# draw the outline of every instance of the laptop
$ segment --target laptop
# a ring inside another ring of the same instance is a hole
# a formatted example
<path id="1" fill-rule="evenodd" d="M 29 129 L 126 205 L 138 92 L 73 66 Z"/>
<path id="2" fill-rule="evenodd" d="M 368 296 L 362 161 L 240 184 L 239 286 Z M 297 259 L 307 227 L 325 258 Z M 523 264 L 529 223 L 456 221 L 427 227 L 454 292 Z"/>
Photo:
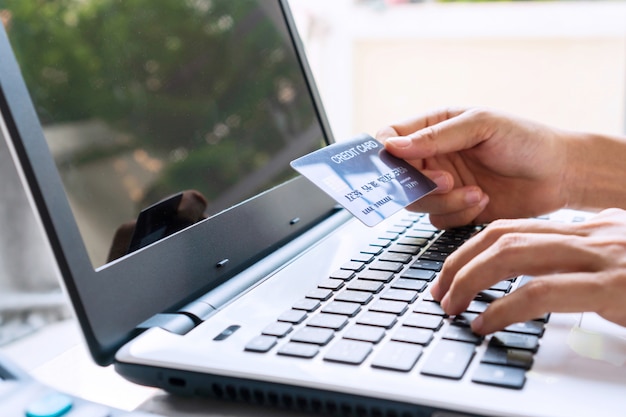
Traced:
<path id="1" fill-rule="evenodd" d="M 2 14 L 5 28 L 0 35 L 0 99 L 3 140 L 8 142 L 54 253 L 67 292 L 95 363 L 112 366 L 128 380 L 180 395 L 201 396 L 341 416 L 624 416 L 626 339 L 624 329 L 590 314 L 550 314 L 483 338 L 473 334 L 466 324 L 495 298 L 505 296 L 533 277 L 506 279 L 478 296 L 465 314 L 447 318 L 428 291 L 448 253 L 480 231 L 479 226 L 442 231 L 431 226 L 426 215 L 402 211 L 374 227 L 366 227 L 289 166 L 290 161 L 334 141 L 286 1 L 255 0 L 163 1 L 45 3 L 51 14 L 16 6 Z M 582 213 L 562 211 L 550 215 L 551 221 L 579 221 Z"/>

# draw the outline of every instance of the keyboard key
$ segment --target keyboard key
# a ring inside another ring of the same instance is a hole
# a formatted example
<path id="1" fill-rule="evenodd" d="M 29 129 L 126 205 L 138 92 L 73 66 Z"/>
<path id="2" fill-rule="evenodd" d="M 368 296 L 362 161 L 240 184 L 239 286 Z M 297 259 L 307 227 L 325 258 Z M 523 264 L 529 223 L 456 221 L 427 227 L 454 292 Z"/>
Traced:
<path id="1" fill-rule="evenodd" d="M 404 264 L 399 262 L 390 262 L 378 260 L 371 263 L 369 267 L 370 270 L 381 271 L 386 271 L 394 273 L 400 272 L 404 268 Z"/>
<path id="2" fill-rule="evenodd" d="M 505 280 L 497 283 L 490 287 L 490 290 L 509 292 L 512 286 L 511 282 L 507 280 Z"/>
<path id="3" fill-rule="evenodd" d="M 376 256 L 382 253 L 383 249 L 377 246 L 368 245 L 368 246 L 363 247 L 359 252 Z"/>
<path id="4" fill-rule="evenodd" d="M 422 301 L 437 302 L 434 298 L 430 292 L 431 291 L 425 291 L 422 297 Z"/>
<path id="5" fill-rule="evenodd" d="M 295 303 L 292 307 L 294 309 L 299 310 L 303 310 L 309 312 L 311 312 L 319 308 L 321 305 L 320 301 L 315 299 L 305 298 Z"/>
<path id="6" fill-rule="evenodd" d="M 341 269 L 333 272 L 329 275 L 329 278 L 334 279 L 340 279 L 338 280 L 348 281 L 355 277 L 356 275 L 354 271 L 345 269 Z"/>
<path id="7" fill-rule="evenodd" d="M 333 279 L 329 278 L 324 280 L 319 283 L 318 284 L 318 288 L 325 289 L 327 289 L 335 291 L 342 287 L 344 285 L 344 281 L 339 279 Z"/>
<path id="8" fill-rule="evenodd" d="M 501 291 L 488 290 L 484 290 L 480 292 L 474 297 L 474 300 L 479 301 L 491 302 L 504 296 L 505 296 L 505 293 Z"/>
<path id="9" fill-rule="evenodd" d="M 305 358 L 313 358 L 319 351 L 319 347 L 316 345 L 304 343 L 293 342 L 289 342 L 280 348 L 277 352 L 277 354 L 287 356 L 291 356 Z"/>
<path id="10" fill-rule="evenodd" d="M 343 338 L 348 339 L 355 340 L 359 340 L 376 344 L 382 340 L 386 333 L 383 328 L 364 325 L 355 324 L 347 329 L 343 334 Z"/>
<path id="11" fill-rule="evenodd" d="M 358 324 L 368 325 L 386 328 L 388 329 L 392 327 L 397 321 L 396 315 L 387 313 L 372 312 L 368 311 L 361 315 L 357 319 Z"/>
<path id="12" fill-rule="evenodd" d="M 445 261 L 449 254 L 436 251 L 426 250 L 421 256 L 420 254 L 420 259 L 441 262 Z"/>
<path id="13" fill-rule="evenodd" d="M 331 290 L 325 289 L 317 288 L 308 292 L 305 297 L 308 298 L 324 301 L 329 300 L 333 293 Z"/>
<path id="14" fill-rule="evenodd" d="M 409 263 L 412 259 L 412 256 L 409 254 L 399 253 L 387 252 L 379 257 L 379 260 L 385 262 L 391 262 L 405 264 Z"/>
<path id="15" fill-rule="evenodd" d="M 369 311 L 388 313 L 399 315 L 404 314 L 408 309 L 408 304 L 405 302 L 396 301 L 379 299 L 373 303 L 368 307 Z"/>
<path id="16" fill-rule="evenodd" d="M 395 330 L 391 337 L 391 340 L 410 343 L 418 344 L 426 346 L 431 342 L 434 336 L 434 331 L 432 330 L 405 326 L 401 326 Z"/>
<path id="17" fill-rule="evenodd" d="M 297 324 L 301 323 L 308 315 L 305 311 L 291 309 L 283 313 L 279 316 L 277 320 L 281 322 L 286 322 L 290 323 Z"/>
<path id="18" fill-rule="evenodd" d="M 507 326 L 504 330 L 506 331 L 527 334 L 534 335 L 540 337 L 543 335 L 544 329 L 544 323 L 540 321 L 529 321 L 527 322 L 517 323 Z"/>
<path id="19" fill-rule="evenodd" d="M 536 352 L 539 344 L 539 340 L 537 336 L 501 331 L 493 334 L 490 341 L 490 345 L 508 348 L 522 349 Z"/>
<path id="20" fill-rule="evenodd" d="M 524 369 L 505 366 L 496 365 L 485 363 L 481 363 L 476 370 L 471 381 L 478 383 L 513 389 L 519 389 L 523 388 L 526 378 Z"/>
<path id="21" fill-rule="evenodd" d="M 352 256 L 351 260 L 357 262 L 369 263 L 375 259 L 375 256 L 371 254 L 363 253 L 359 253 L 357 254 Z"/>
<path id="22" fill-rule="evenodd" d="M 326 345 L 334 336 L 334 332 L 332 329 L 324 328 L 319 328 L 306 326 L 299 329 L 291 336 L 291 341 L 295 342 L 299 342 L 315 344 L 320 345 Z"/>
<path id="23" fill-rule="evenodd" d="M 373 242 L 370 243 L 370 246 L 374 246 L 382 248 L 386 248 L 390 246 L 391 242 L 390 240 L 382 238 L 378 238 L 380 239 L 377 239 Z"/>
<path id="24" fill-rule="evenodd" d="M 440 329 L 443 324 L 443 318 L 440 316 L 425 314 L 414 313 L 406 317 L 403 323 L 406 326 L 417 327 L 429 329 L 436 330 Z"/>
<path id="25" fill-rule="evenodd" d="M 388 231 L 378 236 L 378 239 L 391 240 L 397 240 L 400 235 L 400 233 L 391 231 Z"/>
<path id="26" fill-rule="evenodd" d="M 421 371 L 422 374 L 447 378 L 456 379 L 461 379 L 472 359 L 475 353 L 475 346 L 469 343 L 446 340 L 441 340 L 434 348 L 427 359 Z"/>
<path id="27" fill-rule="evenodd" d="M 358 279 L 378 281 L 385 283 L 389 282 L 393 279 L 394 275 L 392 272 L 377 270 L 368 269 L 358 274 Z"/>
<path id="28" fill-rule="evenodd" d="M 539 321 L 545 323 L 547 323 L 548 322 L 550 317 L 550 313 L 546 313 L 542 316 L 534 319 L 535 321 Z"/>
<path id="29" fill-rule="evenodd" d="M 520 288 L 528 283 L 535 278 L 533 276 L 523 275 L 519 277 L 518 278 L 518 287 L 516 288 Z"/>
<path id="30" fill-rule="evenodd" d="M 420 301 L 414 305 L 413 311 L 419 313 L 429 314 L 436 315 L 444 317 L 447 317 L 447 314 L 445 312 L 437 302 L 424 301 Z"/>
<path id="31" fill-rule="evenodd" d="M 406 245 L 395 244 L 393 245 L 387 249 L 387 252 L 399 253 L 409 255 L 417 255 L 421 250 L 422 249 L 418 246 L 414 246 Z"/>
<path id="32" fill-rule="evenodd" d="M 335 300 L 338 301 L 357 303 L 364 305 L 368 303 L 373 299 L 373 295 L 371 293 L 360 291 L 345 290 L 341 292 L 335 296 Z"/>
<path id="33" fill-rule="evenodd" d="M 246 344 L 244 349 L 247 351 L 259 352 L 263 353 L 268 351 L 272 348 L 277 344 L 277 338 L 272 336 L 265 335 L 261 335 L 254 338 Z"/>
<path id="34" fill-rule="evenodd" d="M 380 282 L 367 280 L 358 279 L 353 281 L 348 284 L 347 289 L 357 291 L 365 291 L 373 293 L 378 293 L 383 287 L 384 289 L 384 284 Z"/>
<path id="35" fill-rule="evenodd" d="M 407 372 L 412 369 L 422 353 L 422 346 L 398 342 L 389 342 L 384 345 L 377 353 L 372 362 L 372 367 L 398 371 Z"/>
<path id="36" fill-rule="evenodd" d="M 372 343 L 343 339 L 333 344 L 324 357 L 324 360 L 329 361 L 357 365 L 362 363 L 372 351 Z"/>
<path id="37" fill-rule="evenodd" d="M 470 327 L 472 322 L 478 315 L 477 313 L 476 313 L 465 312 L 458 315 L 454 316 L 453 320 L 453 324 L 457 326 L 459 326 Z"/>
<path id="38" fill-rule="evenodd" d="M 412 219 L 402 219 L 395 222 L 394 226 L 401 227 L 405 230 L 413 226 L 414 222 Z"/>
<path id="39" fill-rule="evenodd" d="M 309 321 L 307 322 L 307 326 L 327 328 L 335 330 L 339 330 L 343 328 L 348 322 L 348 320 L 345 316 L 333 314 L 327 314 L 321 313 L 311 317 Z"/>
<path id="40" fill-rule="evenodd" d="M 419 294 L 415 291 L 405 290 L 401 289 L 393 288 L 393 284 L 392 287 L 381 294 L 380 298 L 387 300 L 402 301 L 408 303 L 413 303 L 417 298 Z"/>
<path id="41" fill-rule="evenodd" d="M 344 315 L 350 317 L 354 316 L 361 310 L 361 306 L 357 303 L 353 303 L 337 301 L 333 301 L 326 305 L 321 311 L 324 313 Z"/>
<path id="42" fill-rule="evenodd" d="M 406 232 L 405 236 L 407 237 L 414 238 L 419 238 L 429 240 L 433 238 L 435 236 L 436 232 L 432 231 L 416 230 L 411 230 Z"/>
<path id="43" fill-rule="evenodd" d="M 428 240 L 422 238 L 410 237 L 406 237 L 406 236 L 397 240 L 397 243 L 401 245 L 406 245 L 410 246 L 423 247 L 428 243 Z"/>
<path id="44" fill-rule="evenodd" d="M 292 324 L 285 322 L 275 322 L 265 327 L 262 332 L 263 335 L 279 337 L 283 337 L 292 331 Z"/>
<path id="45" fill-rule="evenodd" d="M 411 266 L 411 268 L 425 269 L 432 270 L 437 272 L 440 271 L 443 265 L 443 262 L 439 261 L 435 261 L 422 259 L 417 259 Z"/>
<path id="46" fill-rule="evenodd" d="M 399 278 L 391 283 L 391 288 L 409 290 L 413 290 L 419 292 L 421 292 L 425 290 L 428 284 L 426 281 L 417 280 L 411 279 Z"/>
<path id="47" fill-rule="evenodd" d="M 429 247 L 429 251 L 431 251 L 443 253 L 448 255 L 455 251 L 460 245 L 456 242 L 452 243 L 445 242 L 441 239 L 440 239 Z"/>
<path id="48" fill-rule="evenodd" d="M 478 313 L 479 314 L 484 312 L 490 304 L 488 302 L 482 301 L 472 300 L 466 310 L 468 312 L 474 313 Z"/>
<path id="49" fill-rule="evenodd" d="M 396 236 L 397 236 L 404 233 L 412 224 L 410 225 L 395 224 L 387 229 L 387 232 L 396 234 Z"/>
<path id="50" fill-rule="evenodd" d="M 414 226 L 413 230 L 419 230 L 435 232 L 439 231 L 439 229 L 438 229 L 428 222 L 426 222 L 420 221 L 419 223 Z M 448 233 L 450 232 L 445 232 Z"/>
<path id="51" fill-rule="evenodd" d="M 361 271 L 364 267 L 364 263 L 360 262 L 351 261 L 344 263 L 340 268 L 340 269 L 354 271 Z"/>
<path id="52" fill-rule="evenodd" d="M 521 368 L 526 370 L 530 369 L 534 361 L 532 352 L 518 349 L 508 349 L 490 345 L 486 350 L 481 360 L 481 362 L 489 363 L 499 365 L 511 366 Z"/>
<path id="53" fill-rule="evenodd" d="M 478 335 L 472 332 L 469 327 L 454 325 L 449 325 L 442 337 L 444 339 L 472 343 L 476 345 L 480 344 L 483 340 L 483 336 Z"/>
<path id="54" fill-rule="evenodd" d="M 434 271 L 425 269 L 418 269 L 411 267 L 406 271 L 401 274 L 401 278 L 410 279 L 415 279 L 427 281 L 432 281 L 436 275 Z"/>

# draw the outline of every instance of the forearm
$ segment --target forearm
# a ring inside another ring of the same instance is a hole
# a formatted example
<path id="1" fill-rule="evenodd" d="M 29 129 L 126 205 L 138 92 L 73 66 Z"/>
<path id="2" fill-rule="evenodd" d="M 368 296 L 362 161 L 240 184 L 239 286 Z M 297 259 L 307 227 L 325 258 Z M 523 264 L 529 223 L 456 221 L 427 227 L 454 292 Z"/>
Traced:
<path id="1" fill-rule="evenodd" d="M 567 173 L 564 180 L 569 191 L 567 206 L 576 209 L 592 210 L 613 207 L 626 208 L 626 137 L 579 133 L 571 134 L 567 149 Z"/>

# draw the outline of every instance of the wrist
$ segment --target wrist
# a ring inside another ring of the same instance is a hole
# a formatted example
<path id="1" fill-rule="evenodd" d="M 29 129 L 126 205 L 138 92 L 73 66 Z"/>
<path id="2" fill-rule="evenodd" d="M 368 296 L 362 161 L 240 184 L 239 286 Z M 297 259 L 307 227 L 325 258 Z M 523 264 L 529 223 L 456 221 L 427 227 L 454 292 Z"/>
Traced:
<path id="1" fill-rule="evenodd" d="M 612 207 L 626 208 L 626 152 L 626 138 L 622 137 L 584 133 L 569 134 L 566 147 L 566 162 L 563 172 L 563 187 L 566 207 L 584 210 L 594 210 Z"/>

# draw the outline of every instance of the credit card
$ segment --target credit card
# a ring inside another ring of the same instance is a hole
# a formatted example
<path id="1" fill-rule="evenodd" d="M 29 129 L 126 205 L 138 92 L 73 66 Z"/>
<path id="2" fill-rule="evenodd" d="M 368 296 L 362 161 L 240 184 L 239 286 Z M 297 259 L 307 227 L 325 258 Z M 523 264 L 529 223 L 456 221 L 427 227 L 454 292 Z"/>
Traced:
<path id="1" fill-rule="evenodd" d="M 407 162 L 388 153 L 382 144 L 367 134 L 363 134 L 351 140 L 330 145 L 299 158 L 291 162 L 292 167 L 328 194 L 366 225 L 373 226 L 433 191 L 436 187 L 436 184 Z"/>

